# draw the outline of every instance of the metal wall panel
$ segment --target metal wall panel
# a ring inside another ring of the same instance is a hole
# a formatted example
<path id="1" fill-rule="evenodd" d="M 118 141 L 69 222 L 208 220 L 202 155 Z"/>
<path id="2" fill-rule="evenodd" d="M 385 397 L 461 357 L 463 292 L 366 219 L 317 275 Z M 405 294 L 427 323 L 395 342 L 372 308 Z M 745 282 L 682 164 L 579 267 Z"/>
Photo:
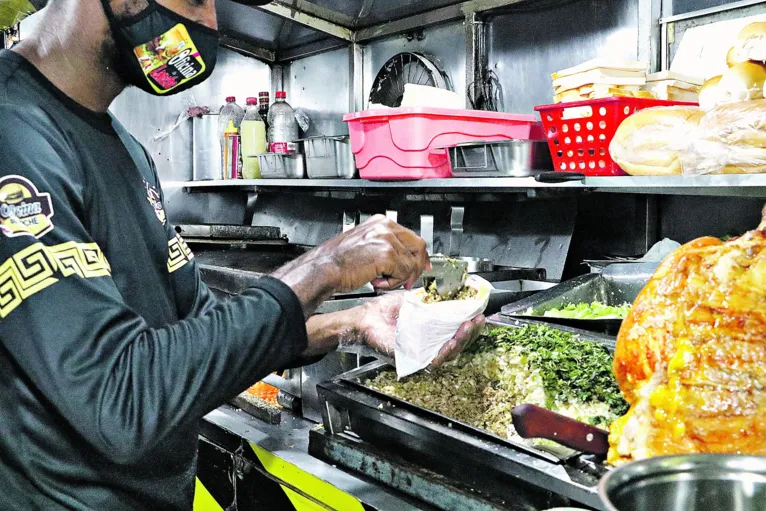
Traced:
<path id="1" fill-rule="evenodd" d="M 761 212 L 764 205 L 764 199 L 750 198 L 689 197 L 676 196 L 670 196 L 661 198 L 660 205 L 660 230 L 661 237 L 667 237 L 683 243 L 705 236 L 737 236 L 758 226 L 761 219 Z"/>
<path id="2" fill-rule="evenodd" d="M 504 195 L 496 202 L 473 202 L 473 195 L 450 197 L 450 202 L 433 202 L 407 198 L 399 194 L 371 195 L 356 197 L 345 197 L 340 194 L 329 197 L 316 197 L 302 193 L 281 193 L 260 194 L 258 206 L 252 225 L 279 227 L 292 243 L 315 246 L 342 232 L 343 211 L 369 214 L 381 214 L 391 209 L 398 212 L 398 223 L 419 233 L 421 215 L 432 215 L 434 219 L 434 252 L 445 252 L 449 250 L 450 206 L 465 206 L 464 234 L 460 244 L 460 255 L 489 258 L 502 265 L 546 268 L 550 279 L 561 279 L 577 215 L 577 199 L 564 197 L 553 199 L 527 200 L 511 195 Z"/>
<path id="3" fill-rule="evenodd" d="M 239 55 L 235 52 L 221 48 L 218 55 L 218 62 L 212 75 L 206 82 L 190 90 L 168 97 L 154 97 L 136 88 L 127 88 L 112 104 L 111 111 L 140 142 L 145 145 L 152 155 L 165 190 L 168 214 L 172 223 L 188 222 L 190 214 L 199 217 L 199 212 L 210 211 L 212 215 L 208 222 L 220 221 L 213 218 L 227 217 L 233 213 L 224 208 L 219 212 L 213 207 L 208 207 L 210 200 L 198 195 L 171 193 L 172 183 L 192 180 L 192 136 L 191 121 L 184 122 L 165 139 L 157 141 L 153 137 L 174 125 L 180 113 L 190 106 L 201 105 L 219 105 L 225 102 L 225 96 L 235 95 L 239 104 L 243 105 L 247 96 L 257 97 L 259 90 L 270 90 L 270 71 L 267 65 L 257 60 Z M 236 211 L 237 223 L 244 217 L 244 203 L 241 211 Z"/>
<path id="4" fill-rule="evenodd" d="M 466 59 L 464 30 L 462 23 L 452 23 L 446 25 L 424 29 L 423 33 L 425 37 L 422 41 L 413 40 L 408 42 L 405 36 L 397 36 L 373 42 L 366 46 L 364 52 L 364 75 L 365 107 L 367 102 L 373 81 L 381 67 L 393 56 L 402 52 L 419 52 L 429 54 L 438 58 L 451 80 L 455 91 L 465 98 L 466 93 L 465 66 Z"/>
<path id="5" fill-rule="evenodd" d="M 417 1 L 407 0 L 314 0 L 310 2 L 325 8 L 339 12 L 355 21 L 354 26 L 358 28 L 365 27 L 392 20 L 400 19 L 405 17 L 446 6 L 461 3 L 462 0 L 421 0 Z M 299 4 L 301 0 L 296 0 Z"/>
<path id="6" fill-rule="evenodd" d="M 553 95 L 550 75 L 554 72 L 599 57 L 614 57 L 622 59 L 637 59 L 638 20 L 637 3 L 633 0 L 583 0 L 576 2 L 569 2 L 559 7 L 533 12 L 522 12 L 497 16 L 491 20 L 489 48 L 489 67 L 497 74 L 503 90 L 505 112 L 534 113 L 534 106 L 551 103 Z"/>
<path id="7" fill-rule="evenodd" d="M 665 7 L 667 15 L 671 15 L 687 13 L 695 11 L 724 5 L 736 2 L 737 0 L 664 0 L 669 7 Z"/>
<path id="8" fill-rule="evenodd" d="M 311 118 L 311 127 L 306 136 L 330 135 L 348 134 L 348 128 L 342 120 L 343 115 L 349 112 L 350 84 L 350 49 L 345 48 L 294 61 L 289 68 L 289 93 L 288 102 L 294 107 L 303 109 Z"/>
<path id="9" fill-rule="evenodd" d="M 244 5 L 228 0 L 217 0 L 216 7 L 219 26 L 222 32 L 244 36 L 263 45 L 269 49 L 287 49 L 310 44 L 327 38 L 326 34 L 253 7 Z"/>

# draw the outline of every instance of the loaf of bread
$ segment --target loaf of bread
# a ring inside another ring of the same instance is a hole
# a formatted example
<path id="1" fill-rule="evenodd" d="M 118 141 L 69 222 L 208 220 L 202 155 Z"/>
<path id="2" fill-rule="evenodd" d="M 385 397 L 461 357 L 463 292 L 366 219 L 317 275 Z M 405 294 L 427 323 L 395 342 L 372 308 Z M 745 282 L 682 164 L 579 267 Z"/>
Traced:
<path id="1" fill-rule="evenodd" d="M 619 127 L 610 145 L 610 156 L 627 173 L 634 176 L 651 175 L 679 175 L 683 172 L 679 152 L 685 142 L 681 137 L 697 127 L 702 113 L 700 109 L 695 107 L 660 107 L 640 111 L 627 118 Z"/>

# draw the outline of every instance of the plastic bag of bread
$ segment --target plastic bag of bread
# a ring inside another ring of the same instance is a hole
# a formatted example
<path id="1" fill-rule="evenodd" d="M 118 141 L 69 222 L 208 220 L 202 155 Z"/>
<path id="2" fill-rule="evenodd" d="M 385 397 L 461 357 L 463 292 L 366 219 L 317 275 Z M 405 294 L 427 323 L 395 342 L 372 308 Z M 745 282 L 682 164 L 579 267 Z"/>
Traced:
<path id="1" fill-rule="evenodd" d="M 460 293 L 456 299 L 445 301 L 438 301 L 433 294 L 422 288 L 408 293 L 400 310 L 397 326 L 397 334 L 395 352 L 395 362 L 398 378 L 405 377 L 426 368 L 436 357 L 441 349 L 456 333 L 462 324 L 475 318 L 486 310 L 493 286 L 487 281 L 472 274 L 466 281 L 464 292 Z"/>
<path id="2" fill-rule="evenodd" d="M 684 175 L 719 174 L 753 174 L 766 172 L 766 99 L 721 105 L 707 112 L 700 118 L 697 129 L 689 133 L 691 140 L 688 148 L 681 156 Z"/>
<path id="3" fill-rule="evenodd" d="M 667 107 L 642 110 L 625 120 L 618 129 L 610 146 L 610 153 L 614 161 L 629 175 L 692 175 L 734 173 L 766 173 L 766 99 L 720 105 L 706 112 L 696 107 Z"/>

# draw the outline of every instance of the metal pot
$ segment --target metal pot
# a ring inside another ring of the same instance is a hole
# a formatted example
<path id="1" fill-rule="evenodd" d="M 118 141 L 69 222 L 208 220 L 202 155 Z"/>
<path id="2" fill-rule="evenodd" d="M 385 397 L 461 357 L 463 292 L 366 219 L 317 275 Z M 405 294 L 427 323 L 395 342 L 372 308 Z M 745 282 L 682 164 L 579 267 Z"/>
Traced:
<path id="1" fill-rule="evenodd" d="M 494 261 L 489 259 L 476 258 L 472 257 L 459 257 L 455 259 L 457 259 L 460 261 L 464 261 L 468 263 L 468 266 L 467 270 L 469 274 L 484 273 L 488 273 L 494 271 L 495 267 Z"/>
<path id="2" fill-rule="evenodd" d="M 599 486 L 599 493 L 607 511 L 644 511 L 648 510 L 679 511 L 725 510 L 730 511 L 766 511 L 766 457 L 701 454 L 652 458 L 628 464 L 613 471 L 603 478 Z"/>
<path id="3" fill-rule="evenodd" d="M 219 180 L 223 178 L 222 167 L 222 155 L 221 142 L 218 131 L 218 126 L 219 114 L 205 114 L 193 118 L 193 180 L 197 181 L 208 180 Z"/>

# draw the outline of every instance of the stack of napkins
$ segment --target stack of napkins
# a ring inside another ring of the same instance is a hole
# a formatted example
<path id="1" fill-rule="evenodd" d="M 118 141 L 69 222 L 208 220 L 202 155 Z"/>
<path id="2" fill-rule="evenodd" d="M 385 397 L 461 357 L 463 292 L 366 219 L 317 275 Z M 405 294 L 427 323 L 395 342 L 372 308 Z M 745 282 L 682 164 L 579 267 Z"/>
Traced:
<path id="1" fill-rule="evenodd" d="M 567 69 L 552 74 L 555 103 L 563 103 L 611 97 L 652 97 L 651 93 L 642 89 L 647 84 L 647 62 L 623 61 L 608 59 L 595 59 L 580 65 Z"/>
<path id="2" fill-rule="evenodd" d="M 676 101 L 693 102 L 698 102 L 700 89 L 704 82 L 704 80 L 700 78 L 686 76 L 672 71 L 666 71 L 658 73 L 647 75 L 647 82 L 643 89 L 651 93 L 656 99 Z"/>

